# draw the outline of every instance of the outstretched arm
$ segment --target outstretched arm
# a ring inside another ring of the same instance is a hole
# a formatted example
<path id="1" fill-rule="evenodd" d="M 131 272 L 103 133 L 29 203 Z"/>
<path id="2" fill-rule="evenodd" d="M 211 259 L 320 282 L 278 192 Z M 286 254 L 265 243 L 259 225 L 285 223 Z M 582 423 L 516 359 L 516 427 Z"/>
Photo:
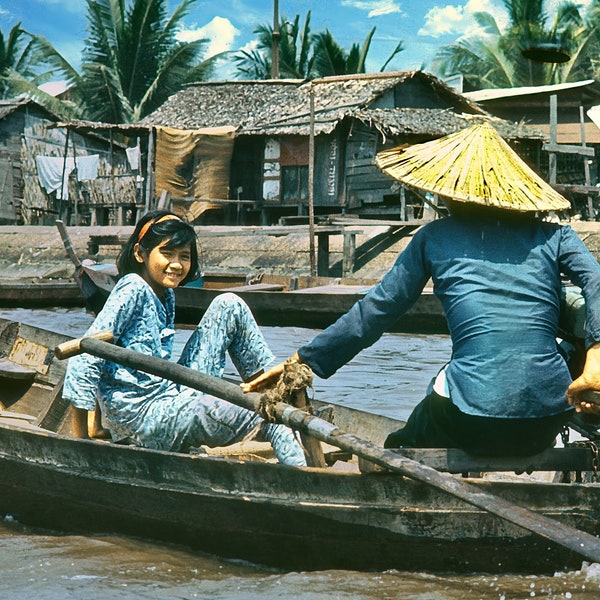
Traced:
<path id="1" fill-rule="evenodd" d="M 572 383 L 567 390 L 566 395 L 570 404 L 574 406 L 577 412 L 600 413 L 600 342 L 589 347 L 587 351 L 586 358 L 582 374 L 575 380 Z M 591 396 L 590 392 L 599 392 L 598 399 L 595 401 Z"/>

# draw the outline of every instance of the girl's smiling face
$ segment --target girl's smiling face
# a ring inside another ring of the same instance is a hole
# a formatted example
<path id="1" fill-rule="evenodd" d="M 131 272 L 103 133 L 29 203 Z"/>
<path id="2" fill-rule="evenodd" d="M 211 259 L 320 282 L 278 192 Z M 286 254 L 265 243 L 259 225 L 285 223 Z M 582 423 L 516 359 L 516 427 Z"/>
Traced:
<path id="1" fill-rule="evenodd" d="M 134 255 L 136 260 L 143 265 L 141 276 L 152 288 L 160 298 L 168 288 L 176 288 L 189 273 L 191 266 L 191 245 L 180 247 L 166 247 L 169 242 L 168 238 L 148 252 L 136 244 L 134 248 Z"/>

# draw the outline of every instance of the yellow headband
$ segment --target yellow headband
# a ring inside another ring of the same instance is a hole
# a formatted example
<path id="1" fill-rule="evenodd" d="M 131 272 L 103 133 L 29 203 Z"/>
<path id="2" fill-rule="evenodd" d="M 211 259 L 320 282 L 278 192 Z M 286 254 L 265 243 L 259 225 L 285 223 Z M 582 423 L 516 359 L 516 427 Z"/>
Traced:
<path id="1" fill-rule="evenodd" d="M 170 220 L 177 220 L 181 221 L 180 217 L 173 215 L 166 215 L 157 219 L 153 219 L 144 224 L 139 233 L 137 239 L 137 243 L 140 243 L 141 241 L 147 233 L 150 228 L 155 224 Z"/>

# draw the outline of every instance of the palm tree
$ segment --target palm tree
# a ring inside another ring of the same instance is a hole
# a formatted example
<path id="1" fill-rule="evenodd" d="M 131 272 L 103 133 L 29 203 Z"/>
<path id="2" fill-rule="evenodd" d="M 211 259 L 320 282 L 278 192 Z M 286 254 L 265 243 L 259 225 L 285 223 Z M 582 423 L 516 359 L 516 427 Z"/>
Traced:
<path id="1" fill-rule="evenodd" d="M 485 30 L 486 34 L 478 37 L 460 39 L 455 43 L 442 47 L 437 53 L 432 66 L 434 71 L 443 77 L 460 73 L 464 76 L 466 86 L 472 89 L 479 89 L 491 87 L 513 87 L 519 85 L 516 75 L 513 61 L 506 56 L 500 46 L 501 33 L 493 16 L 487 13 L 478 12 L 474 17 L 479 26 Z"/>
<path id="2" fill-rule="evenodd" d="M 44 69 L 44 56 L 37 51 L 36 46 L 31 37 L 21 26 L 21 21 L 11 28 L 7 37 L 0 30 L 0 98 L 9 98 L 28 91 L 37 90 L 37 86 L 47 80 L 50 76 L 50 71 Z"/>
<path id="3" fill-rule="evenodd" d="M 321 77 L 352 74 L 365 73 L 365 62 L 375 30 L 374 26 L 368 34 L 362 46 L 358 44 L 354 43 L 349 52 L 345 51 L 334 39 L 329 29 L 315 36 L 314 44 L 315 72 L 317 76 Z"/>
<path id="4" fill-rule="evenodd" d="M 285 17 L 281 17 L 279 49 L 280 77 L 288 78 L 310 79 L 316 77 L 364 73 L 366 68 L 366 61 L 376 27 L 369 32 L 362 46 L 355 43 L 348 52 L 336 42 L 328 29 L 313 36 L 310 31 L 311 12 L 308 11 L 304 25 L 300 28 L 300 16 L 297 14 L 293 22 L 288 21 Z M 242 78 L 262 79 L 271 77 L 271 60 L 270 56 L 273 38 L 273 28 L 268 25 L 260 25 L 253 31 L 258 37 L 256 49 L 243 51 L 234 56 L 238 73 Z M 381 69 L 382 72 L 396 54 L 403 50 L 403 42 L 400 41 Z"/>
<path id="5" fill-rule="evenodd" d="M 566 3 L 560 6 L 555 15 L 552 24 L 548 27 L 548 15 L 544 12 L 544 0 L 503 0 L 509 17 L 509 25 L 505 32 L 501 31 L 494 17 L 486 12 L 475 13 L 474 17 L 484 34 L 462 39 L 441 49 L 434 60 L 432 69 L 442 76 L 463 73 L 467 87 L 474 90 L 489 87 L 512 87 L 528 85 L 540 85 L 564 82 L 591 75 L 591 58 L 598 54 L 598 28 L 593 26 L 593 20 L 586 22 L 574 3 Z M 550 42 L 558 42 L 573 58 L 562 65 L 537 63 L 528 60 L 522 56 L 522 51 L 529 47 Z"/>
<path id="6" fill-rule="evenodd" d="M 133 0 L 126 6 L 125 0 L 87 0 L 88 29 L 80 74 L 44 38 L 36 36 L 37 44 L 47 53 L 48 59 L 69 81 L 73 95 L 79 103 L 84 117 L 92 120 L 116 123 L 136 122 L 159 106 L 186 82 L 208 78 L 217 56 L 205 61 L 199 60 L 208 40 L 202 39 L 190 42 L 177 42 L 176 35 L 182 20 L 196 0 L 183 0 L 169 18 L 167 0 Z"/>
<path id="7" fill-rule="evenodd" d="M 568 52 L 571 57 L 570 61 L 556 67 L 559 72 L 560 81 L 574 81 L 590 78 L 597 79 L 600 74 L 600 64 L 598 60 L 600 53 L 600 3 L 596 0 L 590 6 L 586 15 L 581 14 L 579 5 L 569 2 L 562 4 L 559 8 L 552 30 L 552 34 Z"/>
<path id="8" fill-rule="evenodd" d="M 281 16 L 279 31 L 280 35 L 278 44 L 279 54 L 279 74 L 281 78 L 304 79 L 311 77 L 313 60 L 309 56 L 312 45 L 312 36 L 310 30 L 311 11 L 307 12 L 304 25 L 300 26 L 300 15 L 296 15 L 293 21 L 289 22 L 285 16 Z M 238 74 L 243 78 L 258 79 L 266 79 L 271 77 L 271 50 L 273 42 L 273 28 L 268 25 L 259 25 L 254 31 L 258 38 L 256 48 L 248 51 L 243 50 L 234 56 Z"/>

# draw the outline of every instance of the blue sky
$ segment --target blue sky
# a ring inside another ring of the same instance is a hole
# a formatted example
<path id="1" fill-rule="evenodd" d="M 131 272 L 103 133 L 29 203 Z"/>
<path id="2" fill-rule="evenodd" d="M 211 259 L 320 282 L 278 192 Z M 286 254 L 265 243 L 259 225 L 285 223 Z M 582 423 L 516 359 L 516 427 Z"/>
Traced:
<path id="1" fill-rule="evenodd" d="M 426 70 L 438 48 L 474 31 L 473 11 L 486 11 L 494 14 L 500 27 L 507 21 L 501 0 L 279 0 L 279 14 L 292 18 L 299 13 L 303 22 L 306 12 L 311 11 L 311 29 L 314 33 L 328 28 L 340 45 L 347 49 L 355 42 L 362 43 L 372 27 L 377 27 L 369 55 L 367 71 L 379 71 L 399 41 L 403 40 L 405 49 L 388 65 L 387 70 L 417 69 L 424 66 Z M 203 37 L 213 40 L 209 53 L 247 48 L 252 44 L 254 37 L 252 33 L 257 24 L 273 24 L 273 0 L 199 0 L 184 21 L 185 28 L 181 33 L 182 40 Z M 22 20 L 22 27 L 31 32 L 45 36 L 73 65 L 77 66 L 86 32 L 86 2 L 82 0 L 0 0 L 0 29 L 6 34 L 15 23 Z M 551 10 L 558 0 L 546 0 L 546 8 Z M 180 2 L 171 0 L 169 6 L 171 12 Z M 591 0 L 580 0 L 586 6 Z"/>

